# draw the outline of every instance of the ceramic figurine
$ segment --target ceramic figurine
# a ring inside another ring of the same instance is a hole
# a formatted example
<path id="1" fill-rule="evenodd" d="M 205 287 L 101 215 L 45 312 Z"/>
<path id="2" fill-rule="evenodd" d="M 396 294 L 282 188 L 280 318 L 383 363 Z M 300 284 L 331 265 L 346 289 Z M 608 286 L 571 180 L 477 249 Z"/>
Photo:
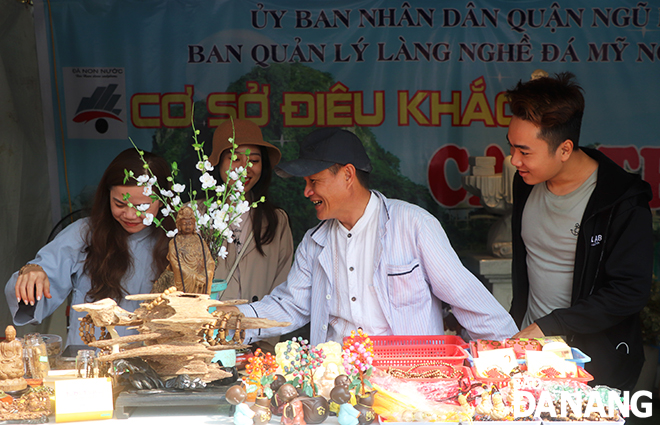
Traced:
<path id="1" fill-rule="evenodd" d="M 335 387 L 338 386 L 343 386 L 348 390 L 351 381 L 349 377 L 345 374 L 341 374 L 336 376 L 334 382 Z M 333 401 L 331 395 L 329 398 L 330 401 L 329 404 L 330 413 L 334 415 L 338 415 L 340 405 Z M 355 405 L 356 401 L 355 396 L 349 391 L 351 395 L 350 403 Z"/>
<path id="2" fill-rule="evenodd" d="M 235 406 L 236 406 L 233 418 L 234 425 L 252 425 L 255 413 L 245 402 L 247 398 L 247 394 L 244 388 L 239 385 L 234 385 L 228 389 L 225 395 L 226 401 Z"/>
<path id="3" fill-rule="evenodd" d="M 281 425 L 306 425 L 304 418 L 304 412 L 301 400 L 298 398 L 299 396 L 298 392 L 294 386 L 290 384 L 283 384 L 278 391 L 278 394 L 281 401 L 284 403 L 282 412 Z"/>
<path id="4" fill-rule="evenodd" d="M 369 425 L 376 419 L 376 415 L 373 408 L 374 401 L 374 397 L 377 391 L 373 389 L 372 391 L 362 396 L 358 395 L 356 396 L 357 400 L 355 407 L 360 413 L 358 420 L 361 425 Z"/>
<path id="5" fill-rule="evenodd" d="M 271 390 L 273 391 L 273 395 L 270 400 L 270 409 L 272 414 L 277 416 L 281 416 L 284 403 L 280 398 L 279 394 L 279 390 L 286 382 L 286 378 L 282 375 L 276 373 L 274 381 L 270 385 Z"/>
<path id="6" fill-rule="evenodd" d="M 270 420 L 272 416 L 271 411 L 269 407 L 270 400 L 265 397 L 256 397 L 255 403 L 250 408 L 255 412 L 254 423 L 256 425 L 262 425 L 267 424 Z"/>
<path id="7" fill-rule="evenodd" d="M 318 382 L 319 394 L 329 400 L 331 391 L 334 387 L 335 383 L 335 378 L 339 375 L 338 366 L 334 363 L 329 363 L 326 367 L 324 372 Z"/>
<path id="8" fill-rule="evenodd" d="M 300 397 L 303 407 L 305 422 L 308 424 L 319 424 L 325 421 L 329 415 L 329 405 L 328 401 L 325 397 L 321 396 L 310 397 L 306 395 Z"/>
<path id="9" fill-rule="evenodd" d="M 357 425 L 359 422 L 358 417 L 360 416 L 360 412 L 350 404 L 351 394 L 348 389 L 348 388 L 341 385 L 336 385 L 331 392 L 331 400 L 339 406 L 339 411 L 337 415 L 339 424 L 342 425 Z"/>

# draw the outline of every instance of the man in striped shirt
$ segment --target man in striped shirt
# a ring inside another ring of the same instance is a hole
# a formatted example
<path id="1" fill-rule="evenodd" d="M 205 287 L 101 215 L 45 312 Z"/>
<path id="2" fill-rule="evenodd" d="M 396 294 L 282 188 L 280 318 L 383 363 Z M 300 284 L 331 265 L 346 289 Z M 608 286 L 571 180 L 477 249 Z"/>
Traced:
<path id="1" fill-rule="evenodd" d="M 518 329 L 510 316 L 476 277 L 462 265 L 437 219 L 420 207 L 403 201 L 389 199 L 378 192 L 369 190 L 370 161 L 358 137 L 348 131 L 335 128 L 323 128 L 308 135 L 301 145 L 299 159 L 281 164 L 276 171 L 279 175 L 304 177 L 306 184 L 304 194 L 313 203 L 321 223 L 308 231 L 297 249 L 294 263 L 287 280 L 258 302 L 236 307 L 246 316 L 267 318 L 291 323 L 290 327 L 247 330 L 246 343 L 295 330 L 310 322 L 310 342 L 315 345 L 330 340 L 339 341 L 360 326 L 368 335 L 439 335 L 444 333 L 442 302 L 450 303 L 454 315 L 472 338 L 501 339 L 512 336 Z"/>

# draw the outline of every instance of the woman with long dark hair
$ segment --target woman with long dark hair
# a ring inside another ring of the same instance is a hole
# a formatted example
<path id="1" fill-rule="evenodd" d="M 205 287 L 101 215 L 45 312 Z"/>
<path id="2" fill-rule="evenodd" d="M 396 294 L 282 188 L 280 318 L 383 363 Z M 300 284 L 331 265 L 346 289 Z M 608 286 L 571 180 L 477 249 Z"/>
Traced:
<path id="1" fill-rule="evenodd" d="M 112 298 L 123 308 L 131 312 L 139 307 L 139 301 L 127 301 L 123 296 L 131 294 L 149 293 L 154 282 L 167 265 L 168 238 L 163 230 L 148 225 L 128 203 L 148 206 L 145 212 L 162 220 L 161 203 L 152 201 L 134 179 L 124 182 L 125 170 L 131 170 L 136 177 L 147 173 L 137 150 L 131 148 L 120 153 L 106 169 L 97 187 L 90 217 L 76 221 L 67 227 L 37 253 L 37 257 L 11 276 L 5 288 L 5 293 L 15 325 L 39 323 L 54 312 L 57 308 L 72 293 L 72 305 Z M 165 160 L 149 152 L 144 152 L 144 158 L 162 188 L 169 188 L 170 167 Z M 66 345 L 79 345 L 83 343 L 78 331 L 79 319 L 87 313 L 71 311 L 71 327 L 67 337 Z M 124 328 L 117 328 L 120 335 L 129 332 Z"/>
<path id="2" fill-rule="evenodd" d="M 281 156 L 279 149 L 264 140 L 260 128 L 249 120 L 236 119 L 226 121 L 216 129 L 213 139 L 213 150 L 208 160 L 214 167 L 215 178 L 226 183 L 227 177 L 226 172 L 240 166 L 247 168 L 247 177 L 244 184 L 246 199 L 251 202 L 259 201 L 264 196 L 266 201 L 258 203 L 257 207 L 244 214 L 241 224 L 235 231 L 235 242 L 227 245 L 228 254 L 225 260 L 219 259 L 216 268 L 215 278 L 228 280 L 227 289 L 219 295 L 221 300 L 238 299 L 246 299 L 251 302 L 259 300 L 286 279 L 292 263 L 293 253 L 293 242 L 287 215 L 283 210 L 275 207 L 269 198 L 268 194 L 273 168 L 279 161 Z M 234 135 L 235 130 L 235 142 L 238 146 L 235 151 L 235 161 L 230 156 L 231 144 L 228 139 Z M 249 160 L 251 167 L 246 167 Z"/>

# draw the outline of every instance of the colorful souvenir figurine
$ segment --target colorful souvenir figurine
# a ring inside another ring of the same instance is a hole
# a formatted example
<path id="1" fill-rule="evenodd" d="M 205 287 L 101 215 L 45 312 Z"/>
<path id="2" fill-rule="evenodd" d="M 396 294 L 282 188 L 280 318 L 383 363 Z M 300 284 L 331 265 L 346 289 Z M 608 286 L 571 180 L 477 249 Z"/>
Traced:
<path id="1" fill-rule="evenodd" d="M 271 390 L 273 391 L 273 395 L 270 401 L 270 409 L 272 414 L 277 416 L 281 416 L 284 403 L 280 398 L 279 394 L 279 390 L 286 382 L 286 378 L 282 375 L 276 373 L 274 380 L 270 385 Z"/>
<path id="2" fill-rule="evenodd" d="M 357 332 L 351 330 L 351 335 L 345 338 L 343 342 L 343 353 L 342 357 L 344 369 L 352 382 L 351 389 L 355 386 L 355 390 L 356 396 L 367 397 L 371 386 L 369 379 L 373 370 L 374 343 L 360 327 Z"/>
<path id="3" fill-rule="evenodd" d="M 376 419 L 376 415 L 373 407 L 374 401 L 374 397 L 378 390 L 373 390 L 363 395 L 356 395 L 357 401 L 355 407 L 360 413 L 358 420 L 361 425 L 370 425 Z"/>
<path id="4" fill-rule="evenodd" d="M 336 377 L 334 383 L 334 387 L 340 386 L 344 387 L 348 390 L 351 395 L 350 403 L 352 404 L 356 403 L 354 395 L 350 392 L 349 387 L 351 382 L 349 377 L 345 374 L 341 374 Z M 332 392 L 330 394 L 330 399 L 329 408 L 331 413 L 338 416 L 340 405 L 333 401 L 331 396 Z"/>
<path id="5" fill-rule="evenodd" d="M 255 413 L 245 402 L 247 398 L 247 394 L 244 388 L 240 385 L 234 385 L 228 389 L 225 395 L 226 401 L 235 406 L 236 406 L 233 418 L 234 425 L 253 425 L 253 418 Z"/>
<path id="6" fill-rule="evenodd" d="M 340 406 L 338 415 L 338 421 L 340 425 L 357 425 L 359 422 L 358 417 L 360 416 L 360 412 L 350 404 L 351 396 L 347 386 L 346 388 L 342 385 L 337 385 L 331 392 L 331 397 L 332 401 Z"/>
<path id="7" fill-rule="evenodd" d="M 338 366 L 334 363 L 329 363 L 326 367 L 324 372 L 318 383 L 319 390 L 319 394 L 323 396 L 329 400 L 331 391 L 335 385 L 335 379 L 339 374 Z"/>
<path id="8" fill-rule="evenodd" d="M 271 419 L 272 415 L 269 405 L 270 400 L 265 397 L 261 397 L 257 396 L 255 402 L 250 408 L 255 412 L 255 416 L 253 419 L 255 425 L 263 425 L 268 423 Z"/>
<path id="9" fill-rule="evenodd" d="M 305 421 L 308 425 L 315 424 L 319 424 L 325 421 L 329 415 L 329 403 L 327 399 L 320 395 L 312 397 L 302 394 L 299 398 L 301 400 L 303 407 Z"/>
<path id="10" fill-rule="evenodd" d="M 284 403 L 282 412 L 281 425 L 306 425 L 302 403 L 298 397 L 299 396 L 298 392 L 294 386 L 290 384 L 283 384 L 278 391 L 279 398 Z"/>

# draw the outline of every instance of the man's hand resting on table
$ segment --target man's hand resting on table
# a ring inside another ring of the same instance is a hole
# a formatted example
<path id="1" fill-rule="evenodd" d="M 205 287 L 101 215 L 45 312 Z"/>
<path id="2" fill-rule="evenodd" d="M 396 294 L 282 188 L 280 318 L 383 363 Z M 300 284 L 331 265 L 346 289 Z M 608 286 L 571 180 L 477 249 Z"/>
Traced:
<path id="1" fill-rule="evenodd" d="M 537 338 L 545 336 L 541 329 L 536 323 L 533 323 L 513 336 L 512 338 Z"/>

